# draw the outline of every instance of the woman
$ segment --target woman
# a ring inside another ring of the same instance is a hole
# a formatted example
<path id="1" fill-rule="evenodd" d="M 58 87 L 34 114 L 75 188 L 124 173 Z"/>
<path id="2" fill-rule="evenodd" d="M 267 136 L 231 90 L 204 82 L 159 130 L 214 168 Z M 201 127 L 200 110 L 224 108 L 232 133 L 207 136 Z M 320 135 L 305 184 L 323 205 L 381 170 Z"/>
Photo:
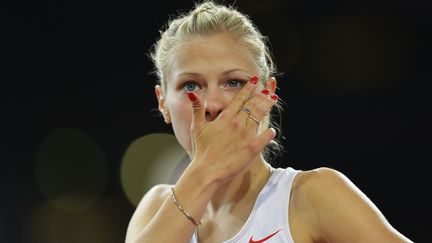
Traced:
<path id="1" fill-rule="evenodd" d="M 128 227 L 126 242 L 294 242 L 411 242 L 391 226 L 371 201 L 342 174 L 332 169 L 324 168 L 308 171 L 302 171 L 291 169 L 272 168 L 266 160 L 267 156 L 278 145 L 274 140 L 277 132 L 270 123 L 271 108 L 277 107 L 276 80 L 270 76 L 275 72 L 264 38 L 246 16 L 231 7 L 220 6 L 210 2 L 204 2 L 188 13 L 170 22 L 168 27 L 156 44 L 152 55 L 160 82 L 155 89 L 160 111 L 167 123 L 172 125 L 176 137 L 192 160 L 175 185 L 158 185 L 147 192 L 136 209 Z"/>

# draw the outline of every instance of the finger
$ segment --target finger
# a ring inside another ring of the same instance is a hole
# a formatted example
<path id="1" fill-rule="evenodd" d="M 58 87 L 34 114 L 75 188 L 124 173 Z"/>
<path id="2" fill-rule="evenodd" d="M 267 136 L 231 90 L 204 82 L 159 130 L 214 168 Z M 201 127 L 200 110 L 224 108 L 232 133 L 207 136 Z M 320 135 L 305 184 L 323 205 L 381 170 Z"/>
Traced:
<path id="1" fill-rule="evenodd" d="M 257 101 L 256 102 L 253 98 L 249 101 L 254 105 L 252 106 L 251 107 L 251 111 L 252 115 L 253 115 L 261 120 L 264 117 L 268 115 L 273 107 L 278 101 L 279 97 L 275 94 L 270 92 L 268 89 L 261 90 L 261 94 L 257 94 L 256 97 L 257 97 Z"/>
<path id="2" fill-rule="evenodd" d="M 247 127 L 251 126 L 258 127 L 260 123 L 260 120 L 252 114 L 252 111 L 250 107 L 249 109 L 251 102 L 251 100 L 247 102 L 247 104 L 242 107 L 237 115 L 239 120 L 244 121 L 245 121 L 246 128 Z"/>
<path id="3" fill-rule="evenodd" d="M 250 79 L 250 81 L 245 84 L 242 88 L 236 95 L 230 103 L 226 109 L 228 111 L 232 114 L 236 114 L 246 101 L 250 98 L 254 91 L 257 86 L 258 81 L 258 77 L 255 76 Z"/>
<path id="4" fill-rule="evenodd" d="M 256 151 L 262 151 L 266 145 L 270 143 L 276 136 L 276 130 L 273 128 L 268 128 L 268 129 L 259 135 L 258 135 L 256 139 L 252 145 Z"/>
<path id="5" fill-rule="evenodd" d="M 186 92 L 187 95 L 192 104 L 192 116 L 191 131 L 196 131 L 200 129 L 202 127 L 205 116 L 205 112 L 198 95 L 193 92 Z"/>
<path id="6" fill-rule="evenodd" d="M 270 94 L 268 90 L 263 90 L 260 94 L 256 94 L 251 98 L 241 107 L 238 115 L 241 120 L 246 120 L 246 124 L 249 124 L 249 121 L 255 123 L 258 125 L 265 115 L 269 114 L 269 113 L 272 108 L 277 102 L 278 97 L 274 94 Z"/>

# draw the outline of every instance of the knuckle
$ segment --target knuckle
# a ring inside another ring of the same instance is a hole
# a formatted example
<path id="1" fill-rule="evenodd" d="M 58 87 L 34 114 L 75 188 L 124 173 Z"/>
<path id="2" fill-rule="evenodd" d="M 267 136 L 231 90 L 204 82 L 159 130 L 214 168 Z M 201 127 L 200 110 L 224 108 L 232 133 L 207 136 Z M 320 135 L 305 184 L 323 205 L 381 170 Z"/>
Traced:
<path id="1" fill-rule="evenodd" d="M 256 100 L 252 98 L 252 99 L 249 100 L 247 105 L 249 105 L 247 106 L 252 108 L 256 106 L 257 104 Z"/>
<path id="2" fill-rule="evenodd" d="M 239 95 L 238 98 L 241 102 L 245 102 L 247 99 L 248 98 L 244 95 Z"/>
<path id="3" fill-rule="evenodd" d="M 267 108 L 262 106 L 257 106 L 256 109 L 257 114 L 261 115 L 266 113 L 267 112 Z"/>
<path id="4" fill-rule="evenodd" d="M 253 142 L 251 143 L 249 143 L 246 148 L 249 153 L 254 154 L 258 153 L 260 150 L 260 149 L 257 143 Z"/>
<path id="5" fill-rule="evenodd" d="M 232 128 L 234 129 L 238 129 L 242 127 L 243 126 L 243 122 L 239 119 L 233 119 L 231 123 Z"/>
<path id="6" fill-rule="evenodd" d="M 193 106 L 192 109 L 194 113 L 197 113 L 201 111 L 202 109 L 202 107 L 200 106 Z"/>

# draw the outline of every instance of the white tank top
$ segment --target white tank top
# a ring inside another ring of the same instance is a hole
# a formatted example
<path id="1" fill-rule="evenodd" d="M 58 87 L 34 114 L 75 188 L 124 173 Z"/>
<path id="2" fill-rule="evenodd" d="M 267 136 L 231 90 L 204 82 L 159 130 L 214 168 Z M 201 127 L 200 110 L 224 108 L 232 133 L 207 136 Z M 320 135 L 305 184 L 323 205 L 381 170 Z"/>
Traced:
<path id="1" fill-rule="evenodd" d="M 280 168 L 274 169 L 273 168 L 271 176 L 259 194 L 251 213 L 240 231 L 232 238 L 222 243 L 225 243 L 294 243 L 294 241 L 291 235 L 288 218 L 290 193 L 291 193 L 292 182 L 299 171 L 289 167 L 285 169 Z M 198 243 L 195 233 L 189 243 Z"/>

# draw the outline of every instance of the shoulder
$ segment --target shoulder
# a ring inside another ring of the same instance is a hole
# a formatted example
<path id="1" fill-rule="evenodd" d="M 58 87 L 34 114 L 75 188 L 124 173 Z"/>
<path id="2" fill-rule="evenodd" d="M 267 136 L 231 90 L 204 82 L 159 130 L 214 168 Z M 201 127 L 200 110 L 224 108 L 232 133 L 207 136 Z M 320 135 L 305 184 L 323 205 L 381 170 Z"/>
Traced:
<path id="1" fill-rule="evenodd" d="M 138 207 L 149 202 L 162 200 L 163 201 L 168 194 L 169 196 L 170 191 L 170 187 L 173 185 L 165 184 L 161 184 L 153 186 L 146 194 L 145 192 L 145 194 L 138 205 Z"/>
<path id="2" fill-rule="evenodd" d="M 370 207 L 375 207 L 372 203 L 349 178 L 342 173 L 334 169 L 326 167 L 321 167 L 316 169 L 299 172 L 293 183 L 293 192 L 300 198 L 307 202 L 308 205 L 318 214 L 328 209 L 334 209 L 338 205 L 345 204 L 345 207 L 339 207 L 335 210 L 341 211 L 339 210 L 350 208 L 352 209 L 359 206 L 366 205 Z"/>
<path id="3" fill-rule="evenodd" d="M 337 170 L 327 167 L 320 167 L 315 169 L 303 171 L 299 171 L 297 176 L 296 177 L 296 181 L 299 181 L 305 183 L 309 183 L 306 185 L 313 185 L 314 183 L 321 182 L 326 182 L 324 181 L 330 182 L 335 179 L 342 177 L 344 177 L 341 172 L 337 171 Z"/>
<path id="4" fill-rule="evenodd" d="M 304 185 L 313 186 L 317 186 L 317 183 L 320 184 L 324 182 L 326 186 L 328 182 L 329 183 L 335 183 L 342 182 L 339 180 L 343 180 L 347 177 L 340 172 L 334 169 L 326 167 L 322 167 L 311 170 L 303 171 L 299 172 L 296 180 L 307 184 Z"/>
<path id="5" fill-rule="evenodd" d="M 321 167 L 316 169 L 305 171 L 299 171 L 293 183 L 292 189 L 294 194 L 295 193 L 306 196 L 310 199 L 323 196 L 327 194 L 331 191 L 337 192 L 341 189 L 345 188 L 349 188 L 353 186 L 352 184 L 346 176 L 340 172 L 334 169 L 326 167 Z"/>
<path id="6" fill-rule="evenodd" d="M 369 198 L 344 174 L 334 169 L 325 167 L 321 167 L 316 169 L 302 172 L 300 172 L 295 184 L 295 189 L 302 195 L 306 196 L 308 201 L 316 210 L 320 209 L 320 211 L 327 209 L 332 209 L 337 211 L 348 210 L 354 210 L 369 209 L 378 213 L 379 211 Z M 344 208 L 340 206 L 344 204 Z"/>
<path id="7" fill-rule="evenodd" d="M 299 172 L 298 176 L 294 181 L 291 201 L 297 206 L 294 209 L 305 224 L 311 226 L 309 231 L 315 238 L 326 239 L 339 242 L 370 242 L 375 239 L 378 242 L 407 242 L 405 238 L 392 227 L 380 211 L 369 198 L 342 173 L 333 169 L 324 167 L 308 171 Z"/>
<path id="8" fill-rule="evenodd" d="M 136 210 L 133 214 L 128 226 L 127 233 L 127 237 L 134 236 L 138 235 L 140 230 L 144 228 L 144 227 L 153 217 L 157 212 L 161 206 L 163 202 L 168 196 L 170 193 L 170 189 L 171 185 L 165 184 L 161 184 L 153 187 L 145 194 L 137 206 Z"/>
<path id="9" fill-rule="evenodd" d="M 316 169 L 303 171 L 299 171 L 294 179 L 291 190 L 290 203 L 290 221 L 292 224 L 293 231 L 301 232 L 296 235 L 301 235 L 306 234 L 313 238 L 317 238 L 320 234 L 319 229 L 321 222 L 319 216 L 320 213 L 327 203 L 323 201 L 328 197 L 333 199 L 335 195 L 329 196 L 333 193 L 340 193 L 341 188 L 347 188 L 347 178 L 340 172 L 334 169 L 326 167 L 321 167 Z"/>
<path id="10" fill-rule="evenodd" d="M 332 225 L 332 227 L 338 227 L 335 222 L 344 221 L 333 216 L 338 209 L 333 207 L 336 205 L 349 204 L 340 199 L 345 192 L 349 187 L 345 176 L 337 170 L 325 167 L 315 169 L 306 171 L 299 171 L 293 182 L 290 203 L 290 221 L 293 232 L 293 236 L 302 241 L 307 237 L 307 239 L 325 239 L 322 229 L 322 225 Z"/>
<path id="11" fill-rule="evenodd" d="M 143 211 L 152 213 L 151 212 L 157 213 L 155 212 L 158 210 L 162 203 L 165 199 L 170 193 L 170 189 L 171 185 L 165 184 L 159 184 L 161 185 L 156 185 L 149 190 L 143 197 L 139 203 L 134 214 L 138 214 L 143 213 Z"/>

